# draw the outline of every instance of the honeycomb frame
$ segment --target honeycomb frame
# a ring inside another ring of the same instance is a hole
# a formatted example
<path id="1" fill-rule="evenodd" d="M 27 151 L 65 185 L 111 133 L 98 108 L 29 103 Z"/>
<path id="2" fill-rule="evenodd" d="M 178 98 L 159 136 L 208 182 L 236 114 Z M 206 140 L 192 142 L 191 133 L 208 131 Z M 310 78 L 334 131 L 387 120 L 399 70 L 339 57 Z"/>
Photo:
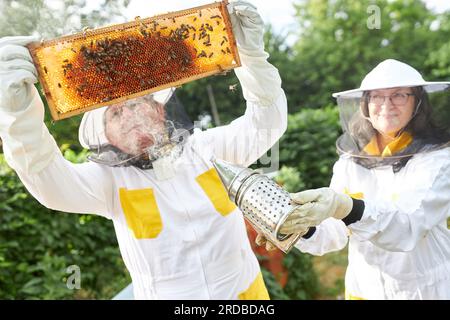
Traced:
<path id="1" fill-rule="evenodd" d="M 227 8 L 227 0 L 141 19 L 138 17 L 133 21 L 80 32 L 50 40 L 32 43 L 28 45 L 53 120 L 59 120 L 74 116 L 100 107 L 120 102 L 171 87 L 178 87 L 185 83 L 216 74 L 223 74 L 241 65 Z"/>

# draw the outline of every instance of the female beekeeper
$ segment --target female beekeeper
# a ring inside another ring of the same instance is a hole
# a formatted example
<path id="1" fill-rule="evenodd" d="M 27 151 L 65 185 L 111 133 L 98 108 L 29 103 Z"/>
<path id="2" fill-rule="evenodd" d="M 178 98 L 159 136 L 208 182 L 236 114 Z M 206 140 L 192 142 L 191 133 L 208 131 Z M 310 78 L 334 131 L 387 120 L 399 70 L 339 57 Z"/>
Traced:
<path id="1" fill-rule="evenodd" d="M 294 201 L 303 205 L 300 210 L 293 214 L 282 229 L 283 233 L 304 232 L 311 226 L 318 226 L 308 239 L 302 239 L 295 245 L 303 252 L 319 255 L 344 248 L 349 238 L 348 257 L 349 262 L 345 279 L 346 299 L 450 299 L 450 232 L 447 226 L 447 219 L 450 214 L 450 139 L 448 134 L 450 109 L 447 104 L 433 112 L 429 99 L 428 93 L 440 91 L 442 96 L 448 103 L 448 92 L 442 92 L 450 87 L 450 82 L 426 82 L 417 70 L 404 63 L 390 59 L 382 62 L 366 75 L 359 88 L 333 94 L 337 98 L 344 132 L 337 142 L 337 147 L 340 157 L 334 166 L 334 172 L 330 187 L 291 194 Z M 441 119 L 441 131 L 435 126 L 432 117 L 433 113 Z"/>

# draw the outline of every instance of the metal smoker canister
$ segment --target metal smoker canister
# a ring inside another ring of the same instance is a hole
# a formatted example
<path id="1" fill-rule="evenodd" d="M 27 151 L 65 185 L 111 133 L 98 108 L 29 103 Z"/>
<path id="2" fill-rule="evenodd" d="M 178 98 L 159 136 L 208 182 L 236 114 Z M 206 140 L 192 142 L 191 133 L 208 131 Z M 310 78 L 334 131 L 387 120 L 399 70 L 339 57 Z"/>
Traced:
<path id="1" fill-rule="evenodd" d="M 227 191 L 230 198 L 240 209 L 246 218 L 256 230 L 261 233 L 271 242 L 284 252 L 287 253 L 295 244 L 301 236 L 301 234 L 292 234 L 284 235 L 279 233 L 279 229 L 292 211 L 296 209 L 298 205 L 292 204 L 289 193 L 276 184 L 275 182 L 266 176 L 251 169 L 235 165 L 219 159 L 211 159 L 212 162 Z"/>

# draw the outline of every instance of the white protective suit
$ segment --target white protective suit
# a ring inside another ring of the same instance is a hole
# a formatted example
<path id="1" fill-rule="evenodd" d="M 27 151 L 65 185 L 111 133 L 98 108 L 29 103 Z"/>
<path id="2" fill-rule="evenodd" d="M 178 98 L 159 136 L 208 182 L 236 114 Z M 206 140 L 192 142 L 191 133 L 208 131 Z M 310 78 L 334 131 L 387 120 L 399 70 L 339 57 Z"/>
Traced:
<path id="1" fill-rule="evenodd" d="M 56 210 L 78 213 L 95 213 L 113 221 L 122 256 L 132 277 L 135 299 L 269 299 L 262 277 L 257 259 L 250 246 L 242 214 L 229 199 L 227 194 L 209 160 L 213 156 L 238 164 L 248 166 L 265 153 L 283 135 L 287 125 L 287 104 L 277 69 L 267 62 L 268 55 L 263 51 L 249 51 L 243 48 L 240 52 L 242 64 L 235 72 L 241 84 L 248 105 L 245 114 L 228 125 L 204 131 L 196 131 L 190 137 L 175 169 L 175 176 L 158 182 L 153 169 L 143 170 L 133 167 L 110 167 L 93 163 L 74 164 L 64 159 L 57 145 L 43 123 L 44 108 L 36 88 L 31 88 L 31 98 L 25 109 L 16 111 L 0 108 L 0 135 L 3 141 L 5 158 L 34 197 L 46 207 Z"/>

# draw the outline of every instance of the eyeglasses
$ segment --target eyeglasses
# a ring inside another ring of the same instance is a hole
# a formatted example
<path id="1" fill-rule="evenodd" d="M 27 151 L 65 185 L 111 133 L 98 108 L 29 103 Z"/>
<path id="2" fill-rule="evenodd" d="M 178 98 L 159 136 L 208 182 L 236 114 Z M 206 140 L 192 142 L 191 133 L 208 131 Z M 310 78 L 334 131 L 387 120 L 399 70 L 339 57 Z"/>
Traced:
<path id="1" fill-rule="evenodd" d="M 394 106 L 401 106 L 406 104 L 408 100 L 409 96 L 414 96 L 414 94 L 410 93 L 395 93 L 389 96 L 378 95 L 378 94 L 373 95 L 369 95 L 369 103 L 371 103 L 377 105 L 381 105 L 385 102 L 385 98 L 388 97 L 391 102 Z"/>

